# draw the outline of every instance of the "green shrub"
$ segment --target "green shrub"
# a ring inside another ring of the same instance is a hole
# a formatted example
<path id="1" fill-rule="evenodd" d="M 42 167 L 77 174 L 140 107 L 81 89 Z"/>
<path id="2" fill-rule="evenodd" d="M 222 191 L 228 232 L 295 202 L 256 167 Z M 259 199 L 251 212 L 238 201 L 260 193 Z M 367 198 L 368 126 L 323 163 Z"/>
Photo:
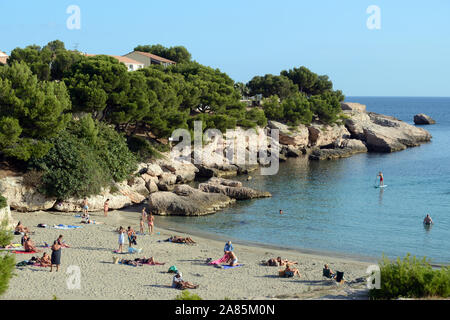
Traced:
<path id="1" fill-rule="evenodd" d="M 98 123 L 99 132 L 97 142 L 95 145 L 95 149 L 98 156 L 106 167 L 114 181 L 120 182 L 128 178 L 128 177 L 137 167 L 137 159 L 128 148 L 125 137 L 121 134 L 115 131 L 114 129 L 103 123 Z"/>
<path id="2" fill-rule="evenodd" d="M 371 289 L 370 294 L 371 299 L 395 299 L 401 297 L 415 298 L 428 297 L 441 297 L 446 298 L 450 296 L 450 267 L 443 267 L 439 269 L 433 269 L 429 262 L 426 258 L 418 259 L 415 256 L 411 258 L 410 253 L 402 260 L 399 258 L 394 262 L 384 257 L 380 264 L 381 275 L 381 289 Z"/>
<path id="3" fill-rule="evenodd" d="M 1 209 L 7 206 L 7 199 L 1 195 L 0 196 L 0 209 Z"/>
<path id="4" fill-rule="evenodd" d="M 108 185 L 111 180 L 111 176 L 106 168 L 100 164 L 101 162 L 95 151 L 76 136 L 65 131 L 56 138 L 52 139 L 53 147 L 45 157 L 38 159 L 32 159 L 31 166 L 39 171 L 43 171 L 41 192 L 49 196 L 52 196 L 62 200 L 71 197 L 84 197 L 99 193 L 102 187 Z"/>
<path id="5" fill-rule="evenodd" d="M 196 294 L 191 293 L 187 290 L 183 290 L 181 294 L 177 295 L 178 296 L 174 299 L 177 300 L 201 300 L 203 299 Z"/>
<path id="6" fill-rule="evenodd" d="M 0 295 L 4 293 L 8 289 L 9 281 L 14 274 L 15 264 L 15 257 L 12 255 L 6 254 L 8 255 L 0 255 Z M 7 230 L 8 220 L 3 220 L 0 225 L 0 246 L 5 246 L 10 244 L 13 238 L 13 233 Z M 0 197 L 4 199 L 1 195 Z"/>
<path id="7" fill-rule="evenodd" d="M 132 136 L 127 139 L 128 147 L 136 156 L 140 161 L 145 162 L 151 159 L 161 159 L 162 157 L 161 153 L 147 140 L 145 138 L 137 136 Z"/>

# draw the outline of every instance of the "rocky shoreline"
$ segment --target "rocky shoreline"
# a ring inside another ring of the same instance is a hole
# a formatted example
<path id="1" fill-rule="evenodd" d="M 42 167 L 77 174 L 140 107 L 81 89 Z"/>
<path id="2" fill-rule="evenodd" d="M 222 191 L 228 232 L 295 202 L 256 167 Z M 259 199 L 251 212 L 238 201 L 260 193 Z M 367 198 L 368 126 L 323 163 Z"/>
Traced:
<path id="1" fill-rule="evenodd" d="M 247 174 L 258 169 L 263 162 L 259 157 L 249 164 L 239 164 L 234 153 L 227 153 L 229 146 L 217 139 L 203 147 L 201 154 L 201 163 L 193 165 L 194 161 L 181 161 L 172 159 L 169 153 L 164 154 L 162 159 L 154 160 L 148 163 L 140 163 L 132 178 L 104 189 L 99 195 L 88 197 L 89 211 L 102 211 L 105 199 L 110 199 L 109 208 L 115 210 L 148 201 L 151 210 L 160 215 L 184 215 L 188 216 L 210 214 L 236 201 L 271 196 L 269 193 L 244 187 L 241 182 L 223 179 L 242 174 Z M 311 160 L 326 160 L 347 157 L 357 153 L 374 152 L 394 152 L 417 146 L 431 140 L 431 134 L 424 129 L 406 123 L 393 117 L 366 111 L 366 106 L 356 103 L 341 103 L 344 119 L 342 124 L 329 125 L 318 123 L 293 127 L 274 121 L 269 121 L 267 128 L 255 128 L 255 138 L 257 146 L 277 144 L 280 153 L 278 160 L 282 161 L 289 157 L 307 157 Z M 0 193 L 7 198 L 11 209 L 23 212 L 54 210 L 62 212 L 80 212 L 82 199 L 67 199 L 63 201 L 53 198 L 45 197 L 32 186 L 26 186 L 22 176 L 8 176 L 0 180 Z M 199 179 L 210 179 L 199 185 L 197 190 L 186 184 Z M 279 129 L 279 142 L 272 141 L 271 134 L 272 129 Z M 245 147 L 247 159 L 249 159 L 250 142 Z M 199 157 L 193 152 L 188 156 L 192 159 Z"/>

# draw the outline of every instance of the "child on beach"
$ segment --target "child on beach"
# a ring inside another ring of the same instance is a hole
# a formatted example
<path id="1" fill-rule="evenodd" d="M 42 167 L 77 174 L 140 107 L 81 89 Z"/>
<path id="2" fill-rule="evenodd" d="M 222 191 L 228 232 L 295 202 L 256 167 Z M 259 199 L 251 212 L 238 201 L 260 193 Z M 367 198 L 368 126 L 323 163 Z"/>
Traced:
<path id="1" fill-rule="evenodd" d="M 131 248 L 133 244 L 136 245 L 137 245 L 136 239 L 137 239 L 135 232 L 130 226 L 128 226 L 127 233 L 128 237 L 129 247 Z"/>
<path id="2" fill-rule="evenodd" d="M 125 231 L 123 227 L 121 226 L 120 225 L 119 232 L 119 238 L 118 242 L 119 244 L 119 248 L 117 252 L 119 253 L 123 253 L 123 246 L 125 238 L 124 233 L 125 235 Z"/>
<path id="3" fill-rule="evenodd" d="M 82 218 L 84 218 L 88 220 L 89 218 L 88 209 L 89 209 L 88 205 L 88 201 L 87 198 L 84 198 L 82 206 L 82 210 L 83 214 L 82 213 Z"/>

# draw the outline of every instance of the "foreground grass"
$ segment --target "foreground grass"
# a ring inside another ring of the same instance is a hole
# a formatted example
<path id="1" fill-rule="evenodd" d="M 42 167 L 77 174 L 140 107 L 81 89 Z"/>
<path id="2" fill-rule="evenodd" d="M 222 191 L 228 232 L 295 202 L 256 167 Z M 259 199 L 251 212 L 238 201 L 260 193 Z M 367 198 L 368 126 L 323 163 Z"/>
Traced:
<path id="1" fill-rule="evenodd" d="M 450 297 L 450 267 L 442 267 L 439 269 L 433 269 L 430 263 L 426 258 L 418 259 L 408 254 L 405 258 L 392 261 L 384 257 L 380 264 L 381 278 L 381 289 L 372 289 L 369 294 L 371 299 L 385 299 L 408 298 L 446 298 Z"/>

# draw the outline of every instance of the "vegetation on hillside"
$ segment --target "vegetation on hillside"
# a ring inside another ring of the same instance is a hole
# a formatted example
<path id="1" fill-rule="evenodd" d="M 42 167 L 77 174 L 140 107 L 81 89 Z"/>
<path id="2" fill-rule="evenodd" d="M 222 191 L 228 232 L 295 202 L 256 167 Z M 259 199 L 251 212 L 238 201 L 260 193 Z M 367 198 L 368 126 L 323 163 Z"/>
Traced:
<path id="1" fill-rule="evenodd" d="M 55 40 L 42 47 L 36 45 L 13 49 L 6 66 L 0 66 L 0 157 L 34 171 L 28 180 L 38 185 L 48 194 L 60 198 L 89 195 L 98 192 L 101 186 L 125 179 L 133 172 L 136 161 L 158 156 L 163 149 L 160 142 L 168 138 L 175 129 L 182 128 L 193 130 L 194 121 L 202 121 L 204 129 L 215 128 L 223 131 L 239 126 L 246 128 L 265 126 L 270 118 L 292 124 L 309 124 L 315 117 L 326 123 L 333 123 L 339 118 L 340 108 L 339 102 L 343 99 L 341 91 L 333 91 L 331 82 L 327 76 L 320 76 L 303 67 L 281 72 L 278 76 L 269 75 L 253 78 L 248 84 L 236 83 L 224 72 L 195 62 L 186 48 L 179 46 L 169 48 L 159 45 L 138 45 L 135 50 L 149 52 L 177 62 L 169 66 L 155 65 L 133 72 L 128 72 L 126 66 L 113 57 L 103 55 L 89 56 L 65 49 L 64 43 Z M 248 95 L 260 94 L 265 98 L 262 107 L 249 107 L 241 100 Z M 35 182 L 40 176 L 42 181 Z"/>

